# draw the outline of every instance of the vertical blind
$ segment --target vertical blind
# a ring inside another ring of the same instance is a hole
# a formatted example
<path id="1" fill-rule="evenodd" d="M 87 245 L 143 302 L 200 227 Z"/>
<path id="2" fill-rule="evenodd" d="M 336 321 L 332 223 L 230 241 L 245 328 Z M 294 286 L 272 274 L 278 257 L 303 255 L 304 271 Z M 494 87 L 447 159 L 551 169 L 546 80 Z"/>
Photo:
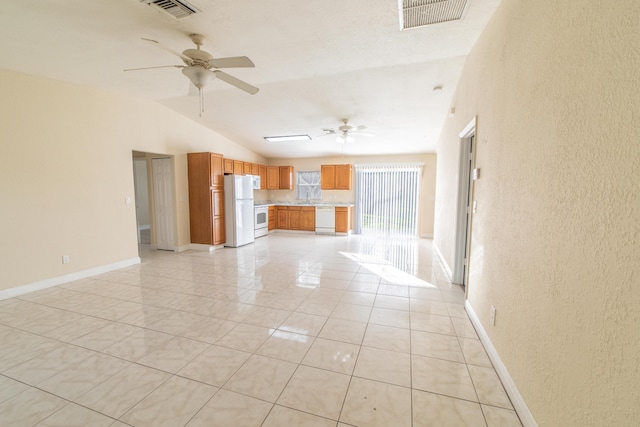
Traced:
<path id="1" fill-rule="evenodd" d="M 355 233 L 362 234 L 409 235 L 418 236 L 419 188 L 423 163 L 411 163 L 409 164 L 377 164 L 355 165 L 356 179 L 356 214 Z"/>

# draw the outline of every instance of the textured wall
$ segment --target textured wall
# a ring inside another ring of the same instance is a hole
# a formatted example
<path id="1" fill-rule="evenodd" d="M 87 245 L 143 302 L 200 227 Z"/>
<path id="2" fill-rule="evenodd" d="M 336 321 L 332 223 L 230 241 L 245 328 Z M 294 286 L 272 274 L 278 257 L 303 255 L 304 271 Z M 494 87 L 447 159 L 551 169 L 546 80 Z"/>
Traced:
<path id="1" fill-rule="evenodd" d="M 474 116 L 478 116 L 476 164 L 483 172 L 474 189 L 479 211 L 474 215 L 468 299 L 538 423 L 543 426 L 640 426 L 640 126 L 640 4 L 635 0 L 570 2 L 505 0 L 468 57 L 453 103 L 457 113 L 447 121 L 438 145 L 435 241 L 451 267 L 453 262 L 455 202 L 459 139 L 457 135 Z M 497 307 L 496 326 L 489 324 L 489 305 Z"/>

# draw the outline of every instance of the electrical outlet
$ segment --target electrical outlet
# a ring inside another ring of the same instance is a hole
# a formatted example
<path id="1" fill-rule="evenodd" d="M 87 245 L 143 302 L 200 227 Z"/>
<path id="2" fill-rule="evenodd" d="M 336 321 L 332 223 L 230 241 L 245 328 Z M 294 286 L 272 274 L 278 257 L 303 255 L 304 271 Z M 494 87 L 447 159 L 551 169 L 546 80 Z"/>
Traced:
<path id="1" fill-rule="evenodd" d="M 62 258 L 62 263 L 64 264 L 68 264 L 70 263 L 70 259 L 69 255 L 63 255 Z"/>
<path id="2" fill-rule="evenodd" d="M 495 325 L 496 312 L 496 308 L 492 305 L 491 304 L 490 311 L 490 320 L 492 325 Z"/>

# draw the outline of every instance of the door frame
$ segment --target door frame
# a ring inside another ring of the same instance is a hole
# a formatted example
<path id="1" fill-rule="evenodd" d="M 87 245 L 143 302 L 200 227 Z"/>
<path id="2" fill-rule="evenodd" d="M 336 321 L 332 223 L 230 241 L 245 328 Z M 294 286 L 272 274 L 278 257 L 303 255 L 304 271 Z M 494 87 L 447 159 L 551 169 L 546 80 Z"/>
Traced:
<path id="1" fill-rule="evenodd" d="M 475 165 L 475 150 L 472 150 L 472 138 L 475 138 L 476 131 L 477 117 L 474 117 L 459 134 L 460 144 L 457 206 L 456 231 L 454 263 L 452 274 L 452 282 L 456 284 L 461 284 L 466 286 L 468 281 L 468 270 L 471 246 L 471 231 L 472 211 L 471 206 L 468 206 L 470 200 L 470 195 L 473 195 L 473 181 L 471 178 L 471 172 Z"/>

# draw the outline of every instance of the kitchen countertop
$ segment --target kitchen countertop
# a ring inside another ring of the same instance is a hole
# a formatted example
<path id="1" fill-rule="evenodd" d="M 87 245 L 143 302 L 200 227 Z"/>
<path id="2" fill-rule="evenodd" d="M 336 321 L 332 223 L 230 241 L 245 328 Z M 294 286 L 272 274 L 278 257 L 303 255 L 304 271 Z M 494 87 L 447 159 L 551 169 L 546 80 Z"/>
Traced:
<path id="1" fill-rule="evenodd" d="M 345 207 L 353 207 L 355 203 L 337 202 L 332 203 L 326 202 L 310 202 L 308 203 L 304 202 L 282 201 L 257 201 L 259 202 L 254 202 L 254 206 L 304 206 L 317 207 L 322 206 Z"/>

